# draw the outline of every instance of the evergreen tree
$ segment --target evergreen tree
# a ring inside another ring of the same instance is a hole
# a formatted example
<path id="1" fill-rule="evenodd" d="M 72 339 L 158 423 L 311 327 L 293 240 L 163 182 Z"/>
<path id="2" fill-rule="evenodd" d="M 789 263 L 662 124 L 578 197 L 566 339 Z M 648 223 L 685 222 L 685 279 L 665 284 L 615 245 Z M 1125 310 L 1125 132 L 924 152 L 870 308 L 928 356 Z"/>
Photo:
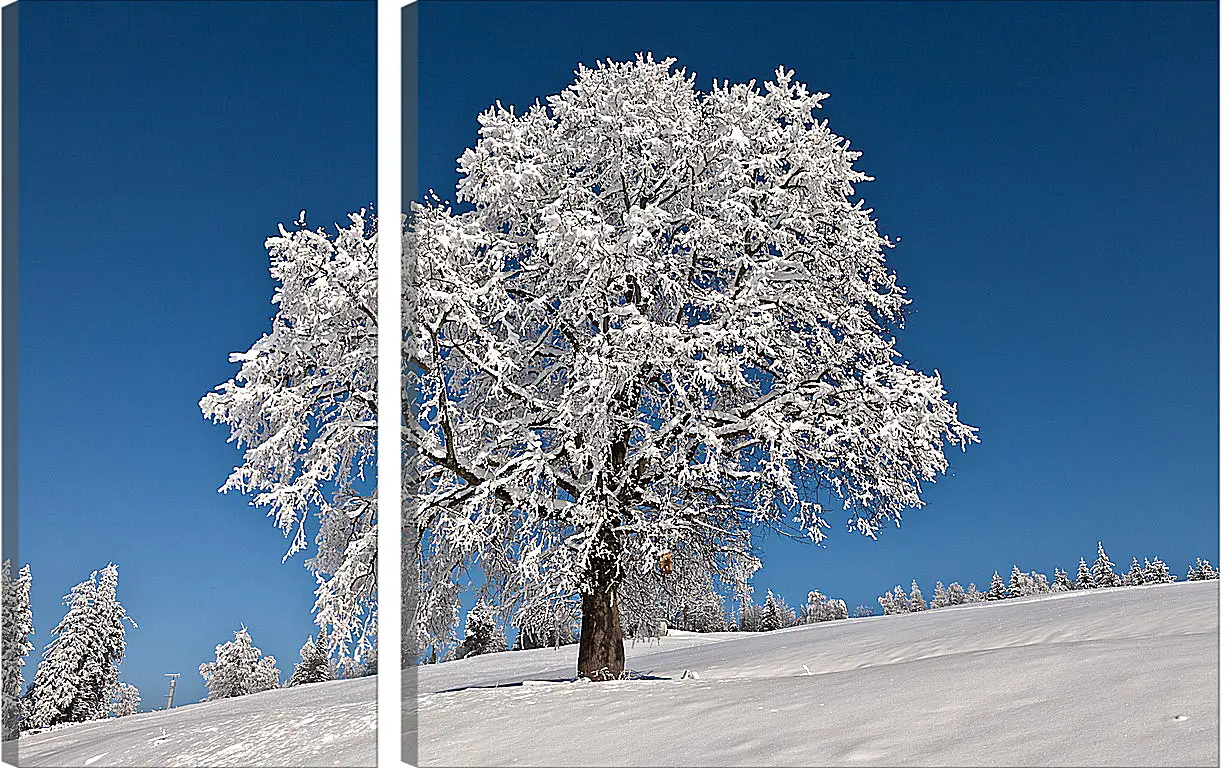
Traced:
<path id="1" fill-rule="evenodd" d="M 975 582 L 970 582 L 966 591 L 966 602 L 973 603 L 985 601 L 987 599 L 985 593 L 979 590 Z"/>
<path id="2" fill-rule="evenodd" d="M 1083 558 L 1081 557 L 1076 580 L 1076 588 L 1081 590 L 1088 589 L 1094 589 L 1098 587 L 1097 583 Z"/>
<path id="3" fill-rule="evenodd" d="M 779 615 L 777 603 L 771 590 L 769 590 L 767 594 L 763 608 L 761 631 L 773 631 L 782 628 L 782 617 Z"/>
<path id="4" fill-rule="evenodd" d="M 909 597 L 899 584 L 893 589 L 893 599 L 896 613 L 902 614 L 910 612 L 909 603 Z"/>
<path id="5" fill-rule="evenodd" d="M 507 650 L 506 638 L 495 626 L 494 609 L 481 599 L 468 613 L 466 619 L 465 636 L 457 651 L 457 658 L 464 658 Z"/>
<path id="6" fill-rule="evenodd" d="M 849 618 L 847 606 L 843 599 L 829 599 L 826 604 L 826 613 L 828 620 L 843 620 Z"/>
<path id="7" fill-rule="evenodd" d="M 291 687 L 304 684 L 328 681 L 334 679 L 334 671 L 329 658 L 327 640 L 325 633 L 322 629 L 315 639 L 309 637 L 300 650 L 301 661 L 295 667 L 290 678 L 287 683 L 287 687 Z"/>
<path id="8" fill-rule="evenodd" d="M 739 629 L 744 632 L 758 632 L 762 630 L 764 610 L 761 606 L 746 599 L 743 604 L 740 614 Z"/>
<path id="9" fill-rule="evenodd" d="M 136 686 L 123 682 L 118 682 L 109 701 L 109 713 L 111 717 L 123 717 L 137 713 L 141 700 L 139 692 Z"/>
<path id="10" fill-rule="evenodd" d="M 891 591 L 889 590 L 882 596 L 877 599 L 883 611 L 883 615 L 893 615 L 897 613 L 896 602 Z"/>
<path id="11" fill-rule="evenodd" d="M 993 574 L 990 587 L 986 594 L 986 600 L 1001 600 L 1007 598 L 1007 591 L 1003 582 L 997 570 Z"/>
<path id="12" fill-rule="evenodd" d="M 873 616 L 873 610 L 869 606 L 862 604 L 856 607 L 853 615 L 857 618 L 864 618 Z"/>
<path id="13" fill-rule="evenodd" d="M 1105 588 L 1118 586 L 1118 578 L 1113 569 L 1115 565 L 1108 557 L 1104 551 L 1102 544 L 1098 542 L 1098 556 L 1092 567 L 1093 578 L 1098 588 Z"/>
<path id="14" fill-rule="evenodd" d="M 29 603 L 29 596 L 32 579 L 28 565 L 22 567 L 16 579 L 12 578 L 10 560 L 4 560 L 2 575 L 2 622 L 0 626 L 0 650 L 2 657 L 0 664 L 0 718 L 3 722 L 3 740 L 12 740 L 19 735 L 22 720 L 20 701 L 24 683 L 22 673 L 27 657 L 33 647 L 29 638 L 34 630 Z"/>
<path id="15" fill-rule="evenodd" d="M 1007 589 L 1007 597 L 1012 598 L 1020 597 L 1027 593 L 1023 575 L 1018 566 L 1014 564 Z"/>
<path id="16" fill-rule="evenodd" d="M 937 608 L 945 607 L 952 604 L 947 588 L 941 581 L 937 581 L 935 586 L 930 608 Z"/>
<path id="17" fill-rule="evenodd" d="M 92 573 L 89 579 L 75 586 L 64 599 L 69 611 L 52 632 L 53 638 L 44 650 L 43 657 L 35 675 L 31 727 L 45 727 L 65 722 L 79 722 L 106 717 L 111 696 L 118 681 L 119 667 L 125 652 L 125 622 L 137 626 L 128 616 L 116 596 L 118 567 L 110 563 L 105 569 Z"/>
<path id="18" fill-rule="evenodd" d="M 1066 571 L 1055 567 L 1054 576 L 1054 582 L 1052 590 L 1056 592 L 1064 591 L 1068 591 L 1074 588 L 1074 584 L 1070 580 Z"/>
<path id="19" fill-rule="evenodd" d="M 206 683 L 209 693 L 205 700 L 209 701 L 251 694 L 277 687 L 280 672 L 276 667 L 276 659 L 271 656 L 262 656 L 260 649 L 253 646 L 251 636 L 245 626 L 235 633 L 234 640 L 215 646 L 215 662 L 201 664 L 199 670 Z"/>
<path id="20" fill-rule="evenodd" d="M 1218 571 L 1211 565 L 1209 561 L 1196 559 L 1199 564 L 1198 574 L 1201 580 L 1214 580 L 1219 578 Z"/>
<path id="21" fill-rule="evenodd" d="M 1159 583 L 1171 583 L 1176 581 L 1176 577 L 1171 574 L 1166 563 L 1158 557 L 1150 561 L 1146 557 L 1144 571 L 1144 580 L 1146 584 Z"/>
<path id="22" fill-rule="evenodd" d="M 1138 586 L 1145 583 L 1145 576 L 1144 571 L 1137 558 L 1133 557 L 1132 565 L 1127 573 L 1123 578 L 1124 585 L 1129 586 Z"/>
<path id="23" fill-rule="evenodd" d="M 968 601 L 966 593 L 962 586 L 958 582 L 954 582 L 949 585 L 947 593 L 948 597 L 948 601 L 950 605 L 960 605 Z"/>
<path id="24" fill-rule="evenodd" d="M 912 583 L 908 606 L 909 612 L 919 612 L 927 609 L 927 603 L 915 579 Z"/>

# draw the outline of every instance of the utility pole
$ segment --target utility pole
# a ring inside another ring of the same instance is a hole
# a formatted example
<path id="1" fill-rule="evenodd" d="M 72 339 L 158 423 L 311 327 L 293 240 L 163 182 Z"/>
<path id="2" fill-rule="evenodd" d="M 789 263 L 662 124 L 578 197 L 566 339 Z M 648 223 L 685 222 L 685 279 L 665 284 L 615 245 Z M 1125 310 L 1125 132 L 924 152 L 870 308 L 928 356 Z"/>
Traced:
<path id="1" fill-rule="evenodd" d="M 164 673 L 164 676 L 170 677 L 170 684 L 166 708 L 168 710 L 172 707 L 174 691 L 176 680 L 179 677 L 181 673 Z"/>

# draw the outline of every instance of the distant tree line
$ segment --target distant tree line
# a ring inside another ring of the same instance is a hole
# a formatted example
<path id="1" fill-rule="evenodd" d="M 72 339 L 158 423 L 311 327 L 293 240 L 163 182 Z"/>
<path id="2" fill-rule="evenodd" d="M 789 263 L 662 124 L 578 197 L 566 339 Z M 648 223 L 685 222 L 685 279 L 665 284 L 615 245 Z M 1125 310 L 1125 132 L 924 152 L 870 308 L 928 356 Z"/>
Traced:
<path id="1" fill-rule="evenodd" d="M 966 588 L 955 582 L 945 586 L 942 581 L 936 582 L 929 605 L 924 598 L 915 579 L 908 594 L 898 585 L 877 599 L 885 615 L 900 614 L 976 602 L 1001 600 L 1033 595 L 1078 590 L 1139 586 L 1175 582 L 1177 578 L 1161 558 L 1144 559 L 1143 565 L 1134 557 L 1131 566 L 1124 574 L 1115 571 L 1116 564 L 1106 555 L 1103 546 L 1099 541 L 1097 557 L 1090 569 L 1084 558 L 1080 559 L 1075 579 L 1070 578 L 1066 570 L 1055 568 L 1052 581 L 1043 573 L 1032 571 L 1026 573 L 1014 564 L 1007 583 L 995 570 L 984 593 L 972 582 Z M 1218 571 L 1207 561 L 1197 557 L 1195 564 L 1189 567 L 1186 581 L 1219 579 Z"/>

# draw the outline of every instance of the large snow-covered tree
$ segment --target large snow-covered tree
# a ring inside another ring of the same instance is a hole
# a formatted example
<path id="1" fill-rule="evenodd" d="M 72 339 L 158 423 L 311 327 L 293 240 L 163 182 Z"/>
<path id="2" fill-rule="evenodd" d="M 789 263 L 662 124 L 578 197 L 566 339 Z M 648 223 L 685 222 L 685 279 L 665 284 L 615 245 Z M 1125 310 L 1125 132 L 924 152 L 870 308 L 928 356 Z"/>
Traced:
<path id="1" fill-rule="evenodd" d="M 11 572 L 11 562 L 7 559 L 3 562 L 2 579 L 2 624 L 0 628 L 0 650 L 2 657 L 0 664 L 0 717 L 3 721 L 3 740 L 7 741 L 18 737 L 22 724 L 20 700 L 24 683 L 22 673 L 27 657 L 33 646 L 29 638 L 34 630 L 29 602 L 30 597 L 31 577 L 29 565 L 23 566 L 14 579 Z"/>
<path id="2" fill-rule="evenodd" d="M 376 639 L 376 507 L 374 473 L 377 417 L 376 220 L 362 211 L 334 232 L 308 228 L 303 214 L 292 231 L 279 226 L 279 234 L 266 240 L 275 287 L 272 327 L 245 352 L 231 353 L 230 361 L 241 365 L 235 376 L 199 400 L 203 416 L 230 428 L 230 440 L 243 450 L 243 462 L 230 475 L 220 490 L 251 494 L 253 505 L 265 509 L 291 541 L 284 560 L 309 547 L 309 518 L 318 520 L 314 553 L 306 563 L 317 578 L 315 613 L 317 624 L 326 631 L 331 651 L 361 659 Z"/>
<path id="3" fill-rule="evenodd" d="M 637 59 L 579 68 L 567 89 L 521 111 L 498 104 L 479 116 L 479 139 L 459 158 L 458 209 L 435 198 L 412 209 L 407 265 L 408 366 L 420 396 L 407 403 L 407 437 L 416 461 L 411 516 L 423 557 L 420 636 L 449 614 L 457 577 L 472 559 L 512 597 L 535 592 L 581 594 L 582 622 L 578 672 L 593 679 L 618 676 L 625 666 L 616 592 L 630 570 L 652 566 L 667 552 L 685 551 L 722 573 L 752 559 L 751 531 L 772 530 L 818 542 L 826 536 L 827 513 L 842 509 L 849 529 L 872 537 L 922 502 L 921 486 L 947 470 L 944 447 L 976 441 L 975 429 L 961 423 L 938 375 L 913 370 L 897 349 L 892 331 L 909 301 L 885 259 L 891 244 L 853 188 L 871 177 L 853 167 L 858 154 L 817 115 L 823 99 L 783 68 L 763 83 L 716 84 L 706 93 L 672 60 Z"/>
<path id="4" fill-rule="evenodd" d="M 31 708 L 31 727 L 44 727 L 65 722 L 79 722 L 106 717 L 119 676 L 119 667 L 126 650 L 125 623 L 136 627 L 117 598 L 118 567 L 113 563 L 101 570 L 93 572 L 90 578 L 73 587 L 64 599 L 69 611 L 52 631 L 53 638 L 46 647 L 35 675 Z"/>
<path id="5" fill-rule="evenodd" d="M 1113 570 L 1115 565 L 1107 556 L 1101 542 L 1098 542 L 1098 556 L 1092 567 L 1093 578 L 1098 588 L 1106 588 L 1119 586 L 1121 581 L 1117 573 Z"/>
<path id="6" fill-rule="evenodd" d="M 253 646 L 252 639 L 246 627 L 242 627 L 235 635 L 233 640 L 215 646 L 215 661 L 201 664 L 199 670 L 209 691 L 205 700 L 209 701 L 245 695 L 278 687 L 280 673 L 273 656 L 264 656 L 259 648 Z"/>

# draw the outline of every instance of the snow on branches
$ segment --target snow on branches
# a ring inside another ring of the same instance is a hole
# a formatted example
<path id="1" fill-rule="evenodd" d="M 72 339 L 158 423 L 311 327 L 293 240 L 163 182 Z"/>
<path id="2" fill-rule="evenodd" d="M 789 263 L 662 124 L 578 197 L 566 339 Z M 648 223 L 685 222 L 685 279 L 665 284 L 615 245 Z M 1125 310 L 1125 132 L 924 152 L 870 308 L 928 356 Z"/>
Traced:
<path id="1" fill-rule="evenodd" d="M 410 223 L 407 356 L 420 393 L 406 419 L 418 475 L 412 510 L 423 536 L 426 604 L 475 557 L 487 578 L 513 593 L 611 592 L 628 572 L 648 572 L 666 550 L 706 563 L 713 574 L 752 566 L 751 531 L 772 529 L 820 542 L 830 506 L 843 507 L 849 529 L 873 537 L 907 507 L 921 506 L 920 485 L 946 471 L 945 446 L 976 442 L 975 429 L 960 422 L 939 377 L 910 369 L 890 332 L 909 300 L 884 259 L 890 246 L 853 187 L 871 178 L 852 166 L 859 154 L 815 115 L 823 100 L 783 68 L 761 85 L 724 83 L 702 93 L 673 59 L 637 58 L 579 68 L 574 84 L 521 112 L 498 104 L 479 115 L 479 140 L 459 158 L 458 210 L 437 199 L 414 207 Z"/>
<path id="2" fill-rule="evenodd" d="M 263 507 L 291 542 L 284 559 L 308 548 L 306 522 L 313 512 L 319 519 L 315 553 L 307 563 L 317 577 L 316 621 L 327 630 L 331 648 L 360 658 L 374 642 L 376 599 L 376 509 L 374 476 L 377 416 L 376 221 L 364 211 L 349 216 L 349 223 L 334 234 L 307 228 L 302 218 L 293 232 L 279 226 L 279 235 L 266 240 L 271 274 L 277 284 L 273 298 L 277 310 L 270 329 L 249 350 L 229 356 L 240 368 L 235 377 L 200 399 L 203 416 L 230 428 L 229 440 L 243 449 L 243 463 L 231 473 L 221 490 L 253 495 L 252 506 Z"/>

